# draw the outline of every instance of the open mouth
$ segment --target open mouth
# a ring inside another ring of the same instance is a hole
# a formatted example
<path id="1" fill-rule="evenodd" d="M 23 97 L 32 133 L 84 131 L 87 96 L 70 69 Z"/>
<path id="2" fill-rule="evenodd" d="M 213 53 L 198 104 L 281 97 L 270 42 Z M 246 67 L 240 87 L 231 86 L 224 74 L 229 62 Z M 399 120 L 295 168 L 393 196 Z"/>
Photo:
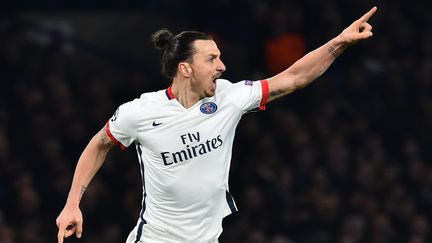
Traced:
<path id="1" fill-rule="evenodd" d="M 216 82 L 217 84 L 216 80 L 221 76 L 221 73 L 219 73 L 213 77 L 212 81 L 213 85 L 213 88 L 215 91 L 216 87 Z"/>
<path id="2" fill-rule="evenodd" d="M 213 83 L 216 83 L 216 81 L 221 75 L 221 73 L 220 73 L 216 75 L 213 80 Z"/>

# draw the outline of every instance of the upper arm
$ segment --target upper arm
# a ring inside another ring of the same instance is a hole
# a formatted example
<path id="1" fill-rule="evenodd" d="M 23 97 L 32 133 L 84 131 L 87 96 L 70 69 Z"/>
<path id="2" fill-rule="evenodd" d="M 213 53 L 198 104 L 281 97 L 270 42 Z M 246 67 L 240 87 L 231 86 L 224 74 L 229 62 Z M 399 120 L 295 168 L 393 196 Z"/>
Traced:
<path id="1" fill-rule="evenodd" d="M 109 137 L 108 132 L 109 132 L 107 128 L 107 124 L 105 124 L 103 128 L 96 134 L 97 140 L 100 144 L 101 145 L 107 147 L 112 147 L 115 143 L 115 141 L 114 141 Z"/>
<path id="2" fill-rule="evenodd" d="M 297 89 L 298 88 L 296 84 L 296 75 L 292 73 L 288 69 L 283 72 L 276 75 L 266 80 L 268 80 L 269 95 L 268 102 L 270 102 L 276 99 L 291 93 Z"/>

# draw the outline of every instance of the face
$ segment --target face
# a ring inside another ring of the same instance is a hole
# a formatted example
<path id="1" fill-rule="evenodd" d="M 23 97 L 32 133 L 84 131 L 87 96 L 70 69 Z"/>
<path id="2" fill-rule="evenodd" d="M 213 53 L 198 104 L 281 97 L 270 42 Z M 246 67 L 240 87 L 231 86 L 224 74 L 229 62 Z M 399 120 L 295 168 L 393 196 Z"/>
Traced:
<path id="1" fill-rule="evenodd" d="M 215 94 L 216 86 L 216 79 L 220 77 L 222 73 L 226 70 L 224 63 L 220 59 L 221 54 L 216 44 L 213 40 L 198 40 L 194 42 L 194 46 L 196 51 L 192 58 L 192 62 L 189 64 L 192 70 L 191 77 L 192 86 L 193 90 L 199 94 L 203 97 L 210 97 Z"/>

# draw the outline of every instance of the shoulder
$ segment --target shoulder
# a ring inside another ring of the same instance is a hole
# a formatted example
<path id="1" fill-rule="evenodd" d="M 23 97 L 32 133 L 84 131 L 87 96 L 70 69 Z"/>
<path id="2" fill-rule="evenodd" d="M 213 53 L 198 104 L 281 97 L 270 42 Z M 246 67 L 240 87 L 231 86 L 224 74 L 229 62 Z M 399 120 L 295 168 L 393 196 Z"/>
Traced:
<path id="1" fill-rule="evenodd" d="M 219 87 L 223 87 L 227 86 L 232 85 L 232 82 L 226 79 L 217 79 L 217 84 Z"/>
<path id="2" fill-rule="evenodd" d="M 230 93 L 235 92 L 239 90 L 246 90 L 251 87 L 257 84 L 255 81 L 247 80 L 243 80 L 235 82 L 232 82 L 228 80 L 224 79 L 218 79 L 217 82 L 217 89 L 219 93 Z"/>
<path id="3" fill-rule="evenodd" d="M 224 89 L 236 87 L 251 86 L 257 81 L 249 80 L 244 80 L 233 82 L 230 81 L 225 79 L 218 79 L 217 82 L 217 84 L 220 89 Z M 260 79 L 259 81 L 261 81 Z"/>
<path id="4" fill-rule="evenodd" d="M 141 110 L 146 107 L 154 105 L 160 104 L 167 101 L 168 100 L 166 97 L 165 90 L 158 90 L 160 91 L 142 93 L 139 97 L 133 99 L 121 104 L 119 108 L 122 110 L 127 110 L 134 111 Z"/>
<path id="5" fill-rule="evenodd" d="M 223 93 L 228 92 L 234 87 L 238 84 L 236 83 L 234 83 L 226 79 L 217 79 L 217 92 L 219 93 Z"/>
<path id="6" fill-rule="evenodd" d="M 142 106 L 155 104 L 159 104 L 168 100 L 167 98 L 166 91 L 167 90 L 158 90 L 160 91 L 148 92 L 142 93 L 139 97 L 132 100 L 126 103 L 130 103 L 133 106 L 138 106 L 136 107 Z"/>
<path id="7" fill-rule="evenodd" d="M 151 92 L 142 93 L 138 99 L 136 99 L 137 101 L 135 102 L 146 103 L 159 102 L 167 100 L 166 88 L 165 90 L 162 90 Z"/>

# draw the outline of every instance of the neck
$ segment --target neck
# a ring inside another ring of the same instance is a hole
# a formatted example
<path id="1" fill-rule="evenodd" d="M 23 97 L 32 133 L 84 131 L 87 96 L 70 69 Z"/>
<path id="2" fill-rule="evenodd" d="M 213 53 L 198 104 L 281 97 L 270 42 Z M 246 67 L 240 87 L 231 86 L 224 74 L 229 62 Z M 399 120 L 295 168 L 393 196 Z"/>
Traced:
<path id="1" fill-rule="evenodd" d="M 190 79 L 178 78 L 174 78 L 171 88 L 171 90 L 174 95 L 175 99 L 177 99 L 180 104 L 186 108 L 189 108 L 195 104 L 200 100 L 203 98 L 195 91 L 193 89 Z"/>

